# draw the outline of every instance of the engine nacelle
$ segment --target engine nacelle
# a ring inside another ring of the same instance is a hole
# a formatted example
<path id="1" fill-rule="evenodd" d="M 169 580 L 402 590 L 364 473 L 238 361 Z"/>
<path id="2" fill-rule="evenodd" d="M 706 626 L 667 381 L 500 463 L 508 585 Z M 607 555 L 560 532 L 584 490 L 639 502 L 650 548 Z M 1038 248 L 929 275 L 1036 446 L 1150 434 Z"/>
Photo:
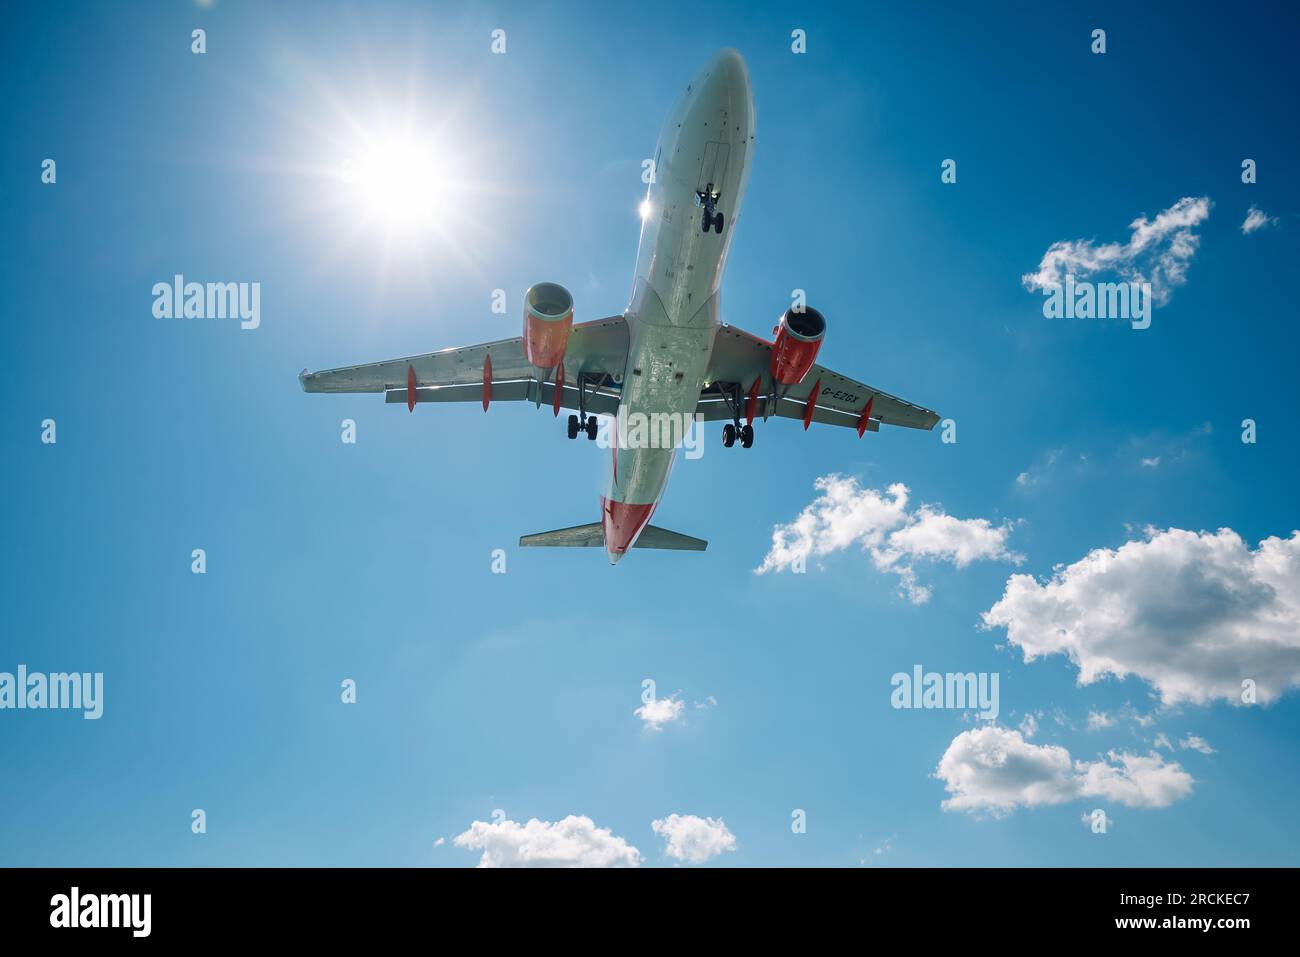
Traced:
<path id="1" fill-rule="evenodd" d="M 563 286 L 555 283 L 539 283 L 529 288 L 525 294 L 524 331 L 523 337 L 526 357 L 531 365 L 540 370 L 550 370 L 562 364 L 573 323 L 573 297 Z"/>
<path id="2" fill-rule="evenodd" d="M 800 383 L 814 363 L 826 331 L 826 320 L 819 311 L 810 307 L 804 307 L 803 311 L 787 310 L 780 320 L 771 352 L 771 373 L 775 382 L 784 386 L 791 386 Z"/>

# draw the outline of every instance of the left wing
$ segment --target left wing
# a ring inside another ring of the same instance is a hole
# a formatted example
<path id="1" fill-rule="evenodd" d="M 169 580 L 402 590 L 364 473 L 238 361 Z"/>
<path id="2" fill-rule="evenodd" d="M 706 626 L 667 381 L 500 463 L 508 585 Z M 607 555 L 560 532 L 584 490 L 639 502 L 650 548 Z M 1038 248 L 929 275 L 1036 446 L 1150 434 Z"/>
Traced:
<path id="1" fill-rule="evenodd" d="M 298 376 L 304 391 L 311 393 L 386 393 L 387 402 L 430 402 L 453 401 L 480 402 L 525 400 L 554 403 L 556 383 L 536 383 L 534 370 L 526 359 L 521 336 L 462 348 L 453 348 L 423 355 L 309 373 L 305 370 Z M 580 375 L 602 378 L 623 373 L 628 349 L 628 327 L 622 315 L 573 325 L 564 360 L 564 374 L 556 407 L 578 408 Z M 612 414 L 617 406 L 618 392 L 589 382 L 585 405 L 590 412 Z"/>
<path id="2" fill-rule="evenodd" d="M 726 386 L 739 386 L 742 418 L 746 417 L 751 390 L 755 382 L 759 383 L 754 403 L 754 415 L 764 418 L 774 415 L 813 422 L 877 431 L 880 424 L 929 430 L 940 420 L 937 413 L 815 364 L 810 369 L 800 384 L 793 386 L 779 399 L 773 394 L 770 370 L 772 343 L 725 323 L 717 333 L 709 370 L 710 387 L 702 395 L 697 410 L 707 421 L 733 418 L 731 404 L 724 395 Z M 815 387 L 817 391 L 810 416 L 808 403 Z M 869 401 L 871 409 L 864 419 Z"/>

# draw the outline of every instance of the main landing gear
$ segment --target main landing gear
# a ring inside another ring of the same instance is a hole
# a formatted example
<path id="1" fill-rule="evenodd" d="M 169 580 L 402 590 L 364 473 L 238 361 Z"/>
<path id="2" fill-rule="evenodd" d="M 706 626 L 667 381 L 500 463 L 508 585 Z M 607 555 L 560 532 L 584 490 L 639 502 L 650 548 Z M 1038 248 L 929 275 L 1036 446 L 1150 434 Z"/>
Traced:
<path id="1" fill-rule="evenodd" d="M 729 423 L 723 427 L 722 439 L 724 447 L 732 448 L 738 436 L 742 447 L 746 449 L 752 447 L 754 436 L 754 431 L 751 423 L 743 426 Z"/>
<path id="2" fill-rule="evenodd" d="M 728 410 L 732 414 L 733 421 L 723 426 L 722 441 L 725 448 L 733 448 L 738 438 L 742 448 L 751 448 L 754 440 L 754 428 L 749 422 L 742 426 L 740 422 L 742 392 L 740 384 L 728 384 L 718 383 L 718 390 Z"/>
<path id="3" fill-rule="evenodd" d="M 721 194 L 714 189 L 714 184 L 708 183 L 705 189 L 696 191 L 696 196 L 703 209 L 701 224 L 701 231 L 707 234 L 712 226 L 716 233 L 721 234 L 723 230 L 724 216 L 722 212 L 716 210 L 716 204 Z"/>
<path id="4" fill-rule="evenodd" d="M 584 416 L 583 421 L 580 422 L 578 415 L 570 414 L 568 418 L 567 434 L 569 439 L 576 439 L 580 432 L 585 432 L 589 440 L 596 440 L 598 421 L 595 416 Z"/>
<path id="5" fill-rule="evenodd" d="M 570 414 L 568 418 L 567 435 L 570 440 L 576 439 L 580 432 L 585 432 L 588 439 L 593 441 L 597 438 L 598 420 L 595 415 L 588 415 L 586 408 L 586 402 L 588 394 L 588 387 L 590 383 L 593 392 L 598 389 L 606 377 L 604 373 L 593 375 L 584 372 L 578 374 L 578 389 L 579 415 Z"/>

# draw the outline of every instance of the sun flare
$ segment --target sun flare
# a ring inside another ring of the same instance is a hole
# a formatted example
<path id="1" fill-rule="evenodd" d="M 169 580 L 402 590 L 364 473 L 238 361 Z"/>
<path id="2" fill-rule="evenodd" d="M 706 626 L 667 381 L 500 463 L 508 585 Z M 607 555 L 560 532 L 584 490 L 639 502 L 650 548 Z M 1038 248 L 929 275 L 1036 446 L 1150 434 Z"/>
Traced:
<path id="1" fill-rule="evenodd" d="M 364 218 L 394 230 L 408 231 L 436 225 L 452 212 L 457 188 L 455 179 L 439 149 L 431 140 L 402 134 L 368 139 L 356 154 L 345 159 L 342 166 L 341 179 L 350 199 Z"/>

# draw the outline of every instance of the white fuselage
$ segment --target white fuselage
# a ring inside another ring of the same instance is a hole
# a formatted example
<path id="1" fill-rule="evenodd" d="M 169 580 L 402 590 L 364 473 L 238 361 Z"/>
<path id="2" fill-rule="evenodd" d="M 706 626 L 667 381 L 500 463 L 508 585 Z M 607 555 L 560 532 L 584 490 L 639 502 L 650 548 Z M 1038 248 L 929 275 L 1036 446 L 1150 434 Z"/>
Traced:
<path id="1" fill-rule="evenodd" d="M 643 421 L 687 421 L 695 412 L 706 377 L 719 319 L 719 290 L 731 238 L 739 214 L 755 141 L 755 116 L 748 72 L 739 54 L 728 49 L 716 55 L 689 84 L 665 123 L 654 158 L 653 175 L 645 202 L 635 280 L 626 316 L 630 333 L 628 361 L 624 371 L 618 415 L 624 433 L 637 434 L 628 424 Z M 602 507 L 606 546 L 613 562 L 631 547 L 662 495 L 674 457 L 674 449 L 638 441 L 622 447 L 615 441 L 608 484 Z M 704 213 L 697 194 L 711 186 L 717 197 L 715 211 L 722 214 L 722 232 L 701 229 Z"/>

